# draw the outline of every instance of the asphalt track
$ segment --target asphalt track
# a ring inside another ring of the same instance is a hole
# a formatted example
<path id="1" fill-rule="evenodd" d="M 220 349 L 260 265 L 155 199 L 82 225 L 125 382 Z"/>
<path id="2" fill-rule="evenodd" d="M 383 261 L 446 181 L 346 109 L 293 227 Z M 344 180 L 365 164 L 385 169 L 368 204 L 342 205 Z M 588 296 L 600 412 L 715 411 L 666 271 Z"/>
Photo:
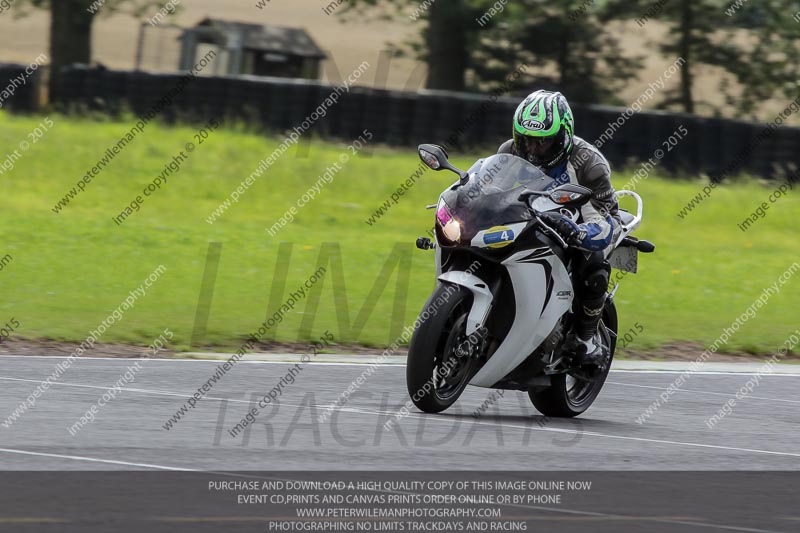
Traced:
<path id="1" fill-rule="evenodd" d="M 149 532 L 284 531 L 270 520 L 290 520 L 307 527 L 315 519 L 300 519 L 285 505 L 239 505 L 235 496 L 206 489 L 210 480 L 263 479 L 373 479 L 403 476 L 407 479 L 518 479 L 591 479 L 595 488 L 584 493 L 568 493 L 559 504 L 497 504 L 503 516 L 486 524 L 525 524 L 525 531 L 553 530 L 562 532 L 797 531 L 800 453 L 797 443 L 800 372 L 761 376 L 758 386 L 711 430 L 704 423 L 751 378 L 747 373 L 696 372 L 646 422 L 636 420 L 681 373 L 614 370 L 596 404 L 580 418 L 550 420 L 536 413 L 524 393 L 507 392 L 476 418 L 472 416 L 493 392 L 470 387 L 454 408 L 440 415 L 422 415 L 412 408 L 391 430 L 384 427 L 407 402 L 403 365 L 382 365 L 369 375 L 354 394 L 323 423 L 317 417 L 370 366 L 364 364 L 306 363 L 272 406 L 266 408 L 246 430 L 233 438 L 228 432 L 256 402 L 285 376 L 292 363 L 241 361 L 215 384 L 208 395 L 168 430 L 163 425 L 218 368 L 219 361 L 177 360 L 145 360 L 134 382 L 122 386 L 115 399 L 100 409 L 95 420 L 73 435 L 67 429 L 124 374 L 132 359 L 79 359 L 37 400 L 36 405 L 8 427 L 0 427 L 0 531 L 41 532 L 145 531 Z M 0 356 L 0 423 L 4 420 L 64 358 Z M 416 527 L 455 527 L 455 520 L 422 519 Z M 485 531 L 487 526 L 450 530 Z"/>
<path id="2" fill-rule="evenodd" d="M 234 438 L 228 433 L 257 401 L 280 381 L 291 364 L 241 361 L 212 387 L 210 393 L 168 431 L 162 426 L 215 371 L 219 362 L 188 360 L 145 360 L 134 382 L 123 386 L 116 399 L 100 409 L 95 420 L 73 436 L 67 429 L 125 372 L 132 359 L 78 359 L 32 408 L 8 428 L 0 426 L 0 470 L 160 470 L 183 469 L 201 471 L 332 470 L 753 470 L 800 471 L 800 413 L 800 374 L 762 376 L 756 389 L 712 429 L 704 423 L 746 384 L 749 375 L 728 373 L 695 373 L 643 424 L 636 420 L 678 376 L 678 372 L 640 372 L 612 371 L 600 397 L 585 414 L 577 419 L 546 419 L 537 413 L 524 393 L 508 391 L 476 419 L 472 415 L 493 391 L 470 387 L 454 407 L 440 415 L 424 415 L 413 409 L 390 430 L 383 428 L 407 402 L 402 365 L 381 365 L 326 422 L 317 418 L 369 366 L 354 364 L 306 364 L 273 405 L 266 407 L 249 427 Z M 0 421 L 4 420 L 64 358 L 0 356 Z"/>

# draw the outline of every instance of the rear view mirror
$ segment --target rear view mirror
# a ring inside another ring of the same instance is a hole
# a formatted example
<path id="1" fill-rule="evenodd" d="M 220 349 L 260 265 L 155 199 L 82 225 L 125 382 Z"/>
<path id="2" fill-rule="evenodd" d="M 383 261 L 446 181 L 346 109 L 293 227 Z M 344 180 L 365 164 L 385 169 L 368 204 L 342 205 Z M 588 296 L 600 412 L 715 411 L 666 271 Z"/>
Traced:
<path id="1" fill-rule="evenodd" d="M 571 206 L 582 206 L 590 200 L 592 195 L 592 190 L 584 186 L 572 184 L 565 184 L 551 191 L 548 196 L 552 202 L 560 205 Z"/>
<path id="2" fill-rule="evenodd" d="M 419 157 L 428 167 L 434 170 L 440 170 L 447 167 L 449 164 L 447 154 L 440 146 L 431 144 L 423 144 L 418 146 Z"/>
<path id="3" fill-rule="evenodd" d="M 418 146 L 418 153 L 421 160 L 430 168 L 437 171 L 444 169 L 450 170 L 460 176 L 462 185 L 469 178 L 467 173 L 456 168 L 449 162 L 447 152 L 440 146 L 432 144 L 422 144 Z"/>

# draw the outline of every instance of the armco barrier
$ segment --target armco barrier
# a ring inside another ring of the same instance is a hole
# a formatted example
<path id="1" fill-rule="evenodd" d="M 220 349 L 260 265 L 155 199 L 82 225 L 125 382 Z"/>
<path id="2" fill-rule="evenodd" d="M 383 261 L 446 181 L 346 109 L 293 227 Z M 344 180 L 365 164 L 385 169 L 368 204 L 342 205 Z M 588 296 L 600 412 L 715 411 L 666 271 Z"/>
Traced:
<path id="1" fill-rule="evenodd" d="M 373 142 L 401 146 L 414 146 L 422 142 L 443 143 L 484 105 L 484 113 L 452 143 L 451 149 L 460 150 L 476 147 L 495 148 L 510 136 L 512 115 L 520 97 L 502 97 L 487 107 L 488 95 L 432 91 L 406 92 L 354 86 L 313 125 L 309 134 L 326 138 L 353 139 L 366 128 L 374 134 Z M 630 117 L 600 148 L 614 167 L 648 159 L 679 126 L 684 126 L 689 133 L 678 147 L 664 154 L 659 167 L 671 172 L 705 173 L 715 177 L 764 130 L 765 124 L 655 111 L 638 113 Z M 245 121 L 266 131 L 284 131 L 300 124 L 334 89 L 314 81 L 247 76 L 231 77 L 213 77 L 199 76 L 162 113 L 161 118 L 168 122 L 183 120 L 204 122 L 211 118 Z M 179 82 L 181 74 L 116 71 L 76 65 L 65 70 L 63 98 L 67 109 L 103 109 L 112 114 L 127 110 L 142 114 Z M 768 141 L 758 143 L 738 170 L 768 178 L 796 163 L 796 151 L 800 141 L 800 128 L 777 128 Z M 610 124 L 619 118 L 624 109 L 601 106 L 574 105 L 577 134 L 592 142 L 601 137 Z"/>
<path id="2" fill-rule="evenodd" d="M 28 112 L 35 110 L 37 103 L 38 88 L 39 84 L 41 70 L 37 70 L 29 77 L 25 75 L 25 65 L 0 63 L 0 98 L 2 98 L 0 109 L 13 111 Z M 20 76 L 25 76 L 25 82 L 12 87 L 13 94 L 6 98 L 2 96 L 2 92 L 7 90 L 11 86 L 12 80 L 19 79 Z"/>

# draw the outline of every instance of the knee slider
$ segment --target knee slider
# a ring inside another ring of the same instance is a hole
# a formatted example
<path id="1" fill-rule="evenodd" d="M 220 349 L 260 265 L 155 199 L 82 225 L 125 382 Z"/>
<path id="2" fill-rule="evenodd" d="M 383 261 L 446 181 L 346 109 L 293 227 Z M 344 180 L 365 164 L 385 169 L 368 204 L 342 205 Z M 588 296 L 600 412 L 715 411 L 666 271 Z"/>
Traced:
<path id="1" fill-rule="evenodd" d="M 609 281 L 610 273 L 604 269 L 592 273 L 587 280 L 587 288 L 593 291 L 604 291 L 607 289 Z"/>
<path id="2" fill-rule="evenodd" d="M 603 293 L 607 290 L 610 277 L 610 266 L 606 263 L 601 265 L 597 265 L 586 273 L 584 280 L 584 286 L 588 294 L 598 294 Z"/>

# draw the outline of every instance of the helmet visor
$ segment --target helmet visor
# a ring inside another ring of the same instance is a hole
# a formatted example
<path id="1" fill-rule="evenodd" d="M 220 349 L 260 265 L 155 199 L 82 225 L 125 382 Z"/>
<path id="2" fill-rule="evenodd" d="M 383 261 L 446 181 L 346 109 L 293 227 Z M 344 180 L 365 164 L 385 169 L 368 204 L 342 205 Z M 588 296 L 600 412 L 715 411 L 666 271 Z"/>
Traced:
<path id="1" fill-rule="evenodd" d="M 541 159 L 547 159 L 547 156 L 554 152 L 554 149 L 557 142 L 557 136 L 543 137 L 532 137 L 526 136 L 524 139 L 525 149 L 527 153 Z"/>

